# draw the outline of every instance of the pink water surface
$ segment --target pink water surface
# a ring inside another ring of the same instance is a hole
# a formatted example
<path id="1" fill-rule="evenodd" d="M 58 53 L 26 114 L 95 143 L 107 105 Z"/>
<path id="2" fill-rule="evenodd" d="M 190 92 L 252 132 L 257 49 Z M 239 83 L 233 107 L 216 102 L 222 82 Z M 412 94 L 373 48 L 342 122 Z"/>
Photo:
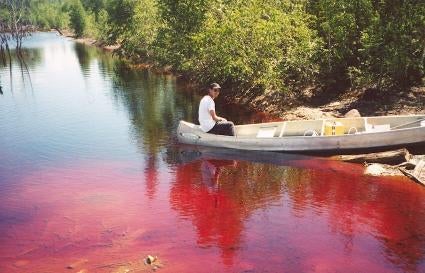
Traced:
<path id="1" fill-rule="evenodd" d="M 425 272 L 425 189 L 405 179 L 370 178 L 360 175 L 361 166 L 331 162 L 324 168 L 308 169 L 229 160 L 200 159 L 187 164 L 177 165 L 173 169 L 147 168 L 141 169 L 132 162 L 94 161 L 35 170 L 21 174 L 18 182 L 2 194 L 0 205 L 0 272 L 152 272 L 154 267 L 142 263 L 147 254 L 158 256 L 162 266 L 157 272 Z M 310 166 L 319 163 L 312 160 L 301 163 Z"/>
<path id="2" fill-rule="evenodd" d="M 181 146 L 176 143 L 176 128 L 180 119 L 196 122 L 198 106 L 202 93 L 186 89 L 175 77 L 127 68 L 120 60 L 93 47 L 88 47 L 52 33 L 35 33 L 25 41 L 21 60 L 16 58 L 0 67 L 0 76 L 3 93 L 0 97 L 0 273 L 72 273 L 177 272 L 344 272 L 425 272 L 425 188 L 405 178 L 375 178 L 363 176 L 364 166 L 302 156 L 261 152 L 244 152 Z M 218 99 L 217 112 L 237 124 L 268 121 L 273 118 Z M 159 259 L 152 265 L 143 264 L 148 254 Z"/>

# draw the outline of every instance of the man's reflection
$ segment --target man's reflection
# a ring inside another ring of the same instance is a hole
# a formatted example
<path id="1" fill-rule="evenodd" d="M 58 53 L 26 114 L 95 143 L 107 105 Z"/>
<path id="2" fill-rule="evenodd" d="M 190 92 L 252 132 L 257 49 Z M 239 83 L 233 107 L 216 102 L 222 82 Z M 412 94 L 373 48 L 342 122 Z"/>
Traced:
<path id="1" fill-rule="evenodd" d="M 220 247 L 223 263 L 227 265 L 232 265 L 235 251 L 239 246 L 245 215 L 244 211 L 237 200 L 230 194 L 221 188 L 223 184 L 227 184 L 238 183 L 233 178 L 232 172 L 237 164 L 232 160 L 203 160 L 194 162 L 190 164 L 179 166 L 176 172 L 176 180 L 171 190 L 170 200 L 174 209 L 180 212 L 183 217 L 191 220 L 197 231 L 198 238 L 197 243 L 200 247 L 205 248 L 216 246 Z"/>
<path id="2" fill-rule="evenodd" d="M 223 168 L 226 167 L 231 167 L 235 168 L 237 166 L 237 162 L 234 160 L 222 160 L 208 159 L 202 161 L 201 165 L 202 183 L 213 189 L 219 189 L 219 180 L 220 174 Z"/>

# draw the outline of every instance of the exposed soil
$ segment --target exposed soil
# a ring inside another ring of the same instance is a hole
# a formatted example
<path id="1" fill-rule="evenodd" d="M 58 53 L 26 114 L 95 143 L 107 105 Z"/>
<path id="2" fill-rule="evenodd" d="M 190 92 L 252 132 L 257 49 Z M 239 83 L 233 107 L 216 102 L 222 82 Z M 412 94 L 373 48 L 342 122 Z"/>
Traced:
<path id="1" fill-rule="evenodd" d="M 317 119 L 329 117 L 343 117 L 346 113 L 352 109 L 357 109 L 362 116 L 400 115 L 405 114 L 425 114 L 425 87 L 413 87 L 407 90 L 395 92 L 383 91 L 372 89 L 368 89 L 348 90 L 339 94 L 334 94 L 317 91 L 316 92 L 311 89 L 307 89 L 300 95 L 286 95 L 276 92 L 272 92 L 261 95 L 251 99 L 243 96 L 237 99 L 242 103 L 247 103 L 256 109 L 276 115 L 286 120 L 309 119 Z"/>
<path id="2" fill-rule="evenodd" d="M 55 29 L 54 31 L 58 31 L 60 35 L 74 39 L 76 42 L 84 44 L 98 47 L 104 49 L 104 50 L 112 52 L 118 49 L 119 49 L 120 45 L 119 44 L 113 45 L 107 45 L 93 38 L 87 37 L 76 37 L 74 33 L 68 30 L 60 30 Z"/>
<path id="3" fill-rule="evenodd" d="M 71 37 L 74 38 L 76 42 L 81 43 L 88 45 L 91 45 L 96 46 L 103 49 L 104 50 L 112 52 L 120 48 L 120 46 L 119 44 L 113 45 L 108 45 L 100 42 L 94 39 L 90 38 L 79 38 Z"/>
<path id="4" fill-rule="evenodd" d="M 314 119 L 333 117 L 342 117 L 349 111 L 356 108 L 362 116 L 372 116 L 414 114 L 425 114 L 425 86 L 397 91 L 384 91 L 371 88 L 367 88 L 337 92 L 324 91 L 316 88 L 307 88 L 298 94 L 290 93 L 289 94 L 277 91 L 271 91 L 263 94 L 252 90 L 247 90 L 244 92 L 232 90 L 227 99 L 230 101 L 246 105 L 253 109 L 279 117 L 285 120 Z M 71 32 L 62 30 L 62 35 L 73 38 L 77 42 L 99 47 L 103 49 L 111 52 L 119 49 L 120 45 L 106 45 L 99 42 L 92 38 L 76 38 Z M 155 72 L 169 74 L 171 69 L 167 67 L 161 69 L 155 68 L 152 65 L 143 63 L 131 65 L 137 69 L 153 69 Z M 187 85 L 194 89 L 200 89 L 188 82 Z"/>

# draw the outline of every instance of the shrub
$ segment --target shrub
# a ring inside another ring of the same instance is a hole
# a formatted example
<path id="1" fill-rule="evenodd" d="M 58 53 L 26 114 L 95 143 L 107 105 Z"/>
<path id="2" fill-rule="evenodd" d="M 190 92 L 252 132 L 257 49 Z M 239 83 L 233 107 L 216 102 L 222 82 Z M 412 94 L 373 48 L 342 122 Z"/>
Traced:
<path id="1" fill-rule="evenodd" d="M 79 37 L 83 36 L 87 26 L 87 16 L 83 6 L 80 0 L 76 0 L 70 5 L 69 10 L 70 20 L 70 24 L 73 29 L 74 30 L 77 37 Z"/>
<path id="2" fill-rule="evenodd" d="M 317 37 L 315 31 L 309 28 L 311 17 L 303 11 L 303 5 L 278 5 L 273 1 L 266 1 L 250 0 L 237 3 L 222 9 L 216 9 L 209 12 L 201 30 L 192 37 L 196 48 L 196 55 L 191 61 L 189 69 L 195 73 L 196 77 L 205 81 L 217 80 L 241 83 L 249 87 L 265 89 L 274 88 L 282 89 L 286 86 L 302 85 L 312 81 L 319 68 L 315 63 L 315 56 L 320 47 L 320 41 Z"/>

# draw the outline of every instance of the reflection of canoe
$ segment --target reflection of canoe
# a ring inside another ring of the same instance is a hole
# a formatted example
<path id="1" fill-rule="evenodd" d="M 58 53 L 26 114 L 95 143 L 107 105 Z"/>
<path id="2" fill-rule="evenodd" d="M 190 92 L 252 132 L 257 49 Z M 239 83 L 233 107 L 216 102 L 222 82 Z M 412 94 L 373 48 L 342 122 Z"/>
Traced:
<path id="1" fill-rule="evenodd" d="M 331 151 L 365 149 L 425 144 L 425 115 L 412 115 L 406 116 L 361 117 L 357 118 L 336 118 L 332 119 L 274 122 L 257 124 L 241 125 L 236 126 L 236 137 L 208 134 L 201 131 L 198 125 L 183 121 L 180 122 L 177 133 L 180 143 L 247 150 L 282 151 L 304 152 L 315 151 Z"/>
<path id="2" fill-rule="evenodd" d="M 175 160 L 181 164 L 190 164 L 196 161 L 205 160 L 245 161 L 254 163 L 267 164 L 307 169 L 334 171 L 340 173 L 345 173 L 349 174 L 356 173 L 363 173 L 363 165 L 338 161 L 326 158 L 300 154 L 263 151 L 253 151 L 230 149 L 211 147 L 182 145 L 177 148 Z"/>
<path id="3" fill-rule="evenodd" d="M 286 153 L 259 151 L 251 151 L 220 148 L 200 146 L 181 145 L 177 147 L 175 159 L 178 163 L 187 164 L 199 160 L 222 160 L 229 161 L 233 160 L 276 165 L 283 166 L 299 166 L 292 163 L 296 162 L 315 161 L 320 162 L 319 165 L 327 160 L 326 158 L 306 155 Z"/>

